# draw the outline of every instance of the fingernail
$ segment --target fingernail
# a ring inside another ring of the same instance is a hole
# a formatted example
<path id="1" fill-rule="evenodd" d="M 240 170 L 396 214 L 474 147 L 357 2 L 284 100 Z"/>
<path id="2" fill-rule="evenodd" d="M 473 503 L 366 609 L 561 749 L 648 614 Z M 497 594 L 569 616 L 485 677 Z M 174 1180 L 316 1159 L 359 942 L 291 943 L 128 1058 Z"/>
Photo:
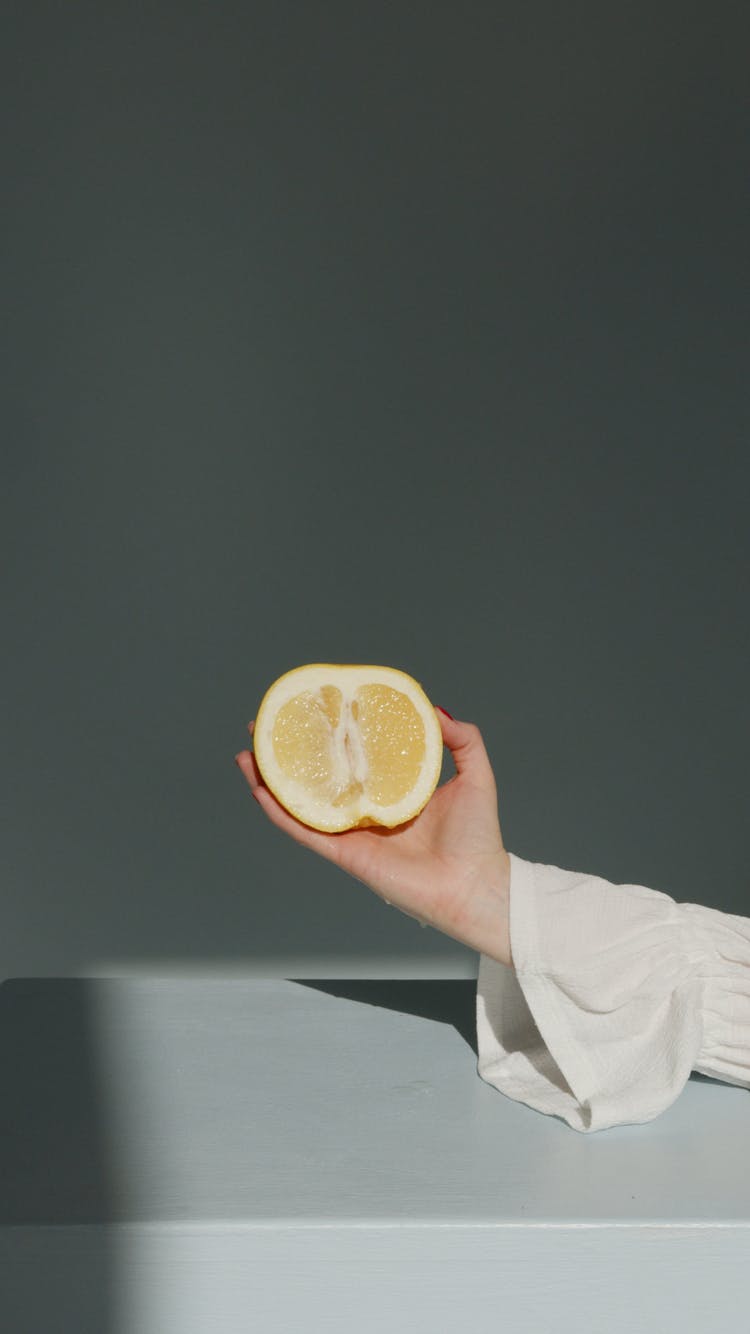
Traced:
<path id="1" fill-rule="evenodd" d="M 235 764 L 239 767 L 239 754 L 238 754 L 234 756 L 234 760 Z"/>
<path id="2" fill-rule="evenodd" d="M 449 713 L 446 709 L 441 706 L 436 706 L 442 712 L 452 720 L 455 720 L 452 714 Z"/>

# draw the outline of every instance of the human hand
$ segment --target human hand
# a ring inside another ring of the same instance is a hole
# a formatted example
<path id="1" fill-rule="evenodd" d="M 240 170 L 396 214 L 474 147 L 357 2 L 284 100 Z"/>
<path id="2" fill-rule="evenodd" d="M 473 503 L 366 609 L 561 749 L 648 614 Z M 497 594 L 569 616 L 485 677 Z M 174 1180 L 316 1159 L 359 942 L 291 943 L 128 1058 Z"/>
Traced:
<path id="1" fill-rule="evenodd" d="M 331 834 L 312 829 L 288 813 L 265 785 L 251 750 L 243 750 L 234 757 L 254 797 L 272 823 L 302 845 L 326 858 L 408 915 L 507 965 L 512 965 L 509 931 L 509 896 L 510 860 L 502 841 L 494 775 L 480 731 L 475 724 L 457 721 L 437 708 L 443 740 L 451 752 L 457 773 L 436 790 L 422 811 L 408 822 L 391 830 L 378 825 Z M 254 721 L 247 726 L 252 736 Z"/>

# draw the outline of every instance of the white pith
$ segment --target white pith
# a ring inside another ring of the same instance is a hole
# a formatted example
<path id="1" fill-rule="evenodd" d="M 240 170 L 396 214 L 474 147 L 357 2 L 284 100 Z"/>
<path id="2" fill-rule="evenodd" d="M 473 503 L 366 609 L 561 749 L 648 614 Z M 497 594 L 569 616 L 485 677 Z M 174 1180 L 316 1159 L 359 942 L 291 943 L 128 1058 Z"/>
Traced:
<path id="1" fill-rule="evenodd" d="M 392 827 L 410 818 L 425 804 L 439 780 L 443 750 L 442 732 L 433 707 L 419 683 L 405 673 L 393 668 L 355 665 L 313 664 L 289 671 L 272 685 L 262 700 L 255 722 L 254 745 L 256 761 L 270 790 L 283 795 L 283 803 L 302 821 L 331 832 L 344 829 L 365 818 Z M 339 791 L 344 791 L 352 779 L 363 784 L 367 777 L 367 764 L 357 725 L 352 716 L 351 708 L 358 687 L 366 684 L 387 685 L 405 694 L 415 706 L 425 726 L 425 755 L 417 781 L 401 801 L 387 806 L 372 802 L 365 794 L 342 810 L 318 802 L 306 786 L 291 779 L 282 772 L 276 760 L 272 739 L 275 718 L 280 708 L 303 690 L 315 691 L 326 685 L 336 686 L 343 694 L 340 719 L 332 737 L 336 784 Z"/>
<path id="2" fill-rule="evenodd" d="M 332 747 L 335 769 L 335 781 L 339 792 L 343 792 L 353 780 L 362 784 L 366 781 L 368 770 L 367 760 L 358 730 L 352 714 L 352 693 L 344 690 L 337 680 L 330 682 L 342 690 L 342 704 L 339 722 L 332 734 Z"/>

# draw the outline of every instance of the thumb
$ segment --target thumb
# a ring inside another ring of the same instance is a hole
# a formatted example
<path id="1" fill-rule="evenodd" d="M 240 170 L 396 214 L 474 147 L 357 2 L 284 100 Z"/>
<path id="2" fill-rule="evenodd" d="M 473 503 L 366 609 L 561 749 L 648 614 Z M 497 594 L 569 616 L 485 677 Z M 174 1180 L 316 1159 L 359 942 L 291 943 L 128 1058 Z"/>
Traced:
<path id="1" fill-rule="evenodd" d="M 490 780 L 494 785 L 494 774 L 479 727 L 473 723 L 460 721 L 452 718 L 437 705 L 436 711 L 440 724 L 444 743 L 450 751 L 458 774 L 464 774 L 478 783 L 486 784 Z"/>

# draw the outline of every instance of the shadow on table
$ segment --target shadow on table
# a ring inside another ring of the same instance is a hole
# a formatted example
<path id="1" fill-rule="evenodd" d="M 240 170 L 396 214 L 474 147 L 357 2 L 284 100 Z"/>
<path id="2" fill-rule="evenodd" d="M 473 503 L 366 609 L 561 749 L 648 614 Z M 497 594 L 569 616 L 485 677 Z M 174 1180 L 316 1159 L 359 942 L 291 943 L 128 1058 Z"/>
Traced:
<path id="1" fill-rule="evenodd" d="M 726 1088 L 726 1082 L 718 1079 L 714 1077 L 708 1076 L 693 1070 L 689 1077 L 693 1081 L 712 1084 Z"/>
<path id="2" fill-rule="evenodd" d="M 94 1020 L 94 993 L 89 983 L 75 979 L 10 979 L 0 984 L 0 1331 L 35 1334 L 53 1330 L 86 1334 L 110 1334 L 114 1327 L 113 1257 L 108 1229 L 98 1226 L 116 1217 L 117 1205 L 112 1178 L 113 1165 L 106 1135 Z M 85 1248 L 72 1244 L 83 1228 L 88 1236 Z"/>
<path id="3" fill-rule="evenodd" d="M 452 1025 L 476 1055 L 477 1051 L 476 1024 L 476 981 L 469 979 L 408 980 L 390 979 L 378 980 L 289 978 L 294 982 L 326 993 L 330 995 L 425 1018 Z"/>
<path id="4" fill-rule="evenodd" d="M 478 1056 L 476 1029 L 476 981 L 471 979 L 407 980 L 378 980 L 289 978 L 295 983 L 316 989 L 331 995 L 451 1024 L 470 1047 L 474 1054 Z M 724 1086 L 723 1081 L 693 1071 L 689 1077 L 693 1081 Z"/>

